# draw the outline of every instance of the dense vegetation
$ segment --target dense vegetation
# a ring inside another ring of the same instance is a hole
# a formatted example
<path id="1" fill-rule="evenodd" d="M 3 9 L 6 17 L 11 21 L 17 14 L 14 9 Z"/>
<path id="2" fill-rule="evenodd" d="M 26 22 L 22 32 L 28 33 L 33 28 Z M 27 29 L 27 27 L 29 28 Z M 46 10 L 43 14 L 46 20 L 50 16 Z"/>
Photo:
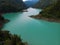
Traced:
<path id="1" fill-rule="evenodd" d="M 55 18 L 60 18 L 60 0 L 58 0 L 58 2 L 56 4 L 49 6 L 46 8 L 41 12 L 42 16 Z"/>
<path id="2" fill-rule="evenodd" d="M 4 31 L 0 30 L 0 45 L 25 45 L 25 42 L 24 44 L 19 36 L 10 34 L 9 31 Z"/>
<path id="3" fill-rule="evenodd" d="M 9 20 L 4 18 L 1 14 L 0 16 L 0 30 L 5 26 L 3 25 L 9 21 Z"/>
<path id="4" fill-rule="evenodd" d="M 24 4 L 22 0 L 0 0 L 0 13 L 13 12 L 17 12 L 27 8 L 25 4 L 25 2 Z"/>

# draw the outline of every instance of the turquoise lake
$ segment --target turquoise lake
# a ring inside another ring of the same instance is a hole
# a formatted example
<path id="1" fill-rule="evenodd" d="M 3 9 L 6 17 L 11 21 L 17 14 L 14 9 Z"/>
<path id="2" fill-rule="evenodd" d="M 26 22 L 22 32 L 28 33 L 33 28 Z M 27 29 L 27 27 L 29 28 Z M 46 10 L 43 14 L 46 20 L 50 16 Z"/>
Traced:
<path id="1" fill-rule="evenodd" d="M 27 12 L 22 12 L 14 13 L 10 13 L 4 14 L 4 16 L 5 18 L 10 20 L 10 22 L 9 22 L 5 25 L 4 30 L 9 30 L 12 34 L 16 34 L 20 36 L 21 36 L 21 37 L 24 42 L 28 42 L 29 45 L 60 45 L 60 23 L 52 22 L 45 21 L 43 20 L 38 20 L 30 17 L 28 16 L 35 15 L 40 14 L 38 13 L 42 10 L 31 8 L 27 9 L 29 11 Z"/>

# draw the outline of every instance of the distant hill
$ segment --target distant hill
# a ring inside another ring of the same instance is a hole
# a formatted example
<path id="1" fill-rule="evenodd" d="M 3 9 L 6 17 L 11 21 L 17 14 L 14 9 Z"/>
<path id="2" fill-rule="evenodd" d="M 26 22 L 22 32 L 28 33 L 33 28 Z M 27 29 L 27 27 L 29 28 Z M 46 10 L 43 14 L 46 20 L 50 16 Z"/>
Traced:
<path id="1" fill-rule="evenodd" d="M 27 1 L 23 2 L 25 3 L 27 7 L 31 7 L 35 5 L 38 1 L 39 0 L 34 0 L 36 1 Z"/>

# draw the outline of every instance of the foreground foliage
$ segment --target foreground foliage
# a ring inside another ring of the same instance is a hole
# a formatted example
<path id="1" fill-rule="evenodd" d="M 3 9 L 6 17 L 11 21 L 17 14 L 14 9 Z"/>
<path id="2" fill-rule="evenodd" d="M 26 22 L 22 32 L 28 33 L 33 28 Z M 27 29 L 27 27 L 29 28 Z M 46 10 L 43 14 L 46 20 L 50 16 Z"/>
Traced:
<path id="1" fill-rule="evenodd" d="M 4 31 L 0 30 L 0 45 L 25 45 L 25 43 L 23 43 L 20 37 L 16 35 L 12 35 L 12 34 L 8 32 L 10 31 Z"/>

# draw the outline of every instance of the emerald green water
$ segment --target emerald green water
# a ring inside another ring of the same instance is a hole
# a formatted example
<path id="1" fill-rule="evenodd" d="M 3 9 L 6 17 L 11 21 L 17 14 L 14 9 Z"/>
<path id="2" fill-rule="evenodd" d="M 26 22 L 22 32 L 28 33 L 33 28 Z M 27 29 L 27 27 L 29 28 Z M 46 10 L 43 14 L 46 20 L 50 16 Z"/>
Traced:
<path id="1" fill-rule="evenodd" d="M 50 22 L 46 22 L 48 21 L 34 19 L 29 17 L 30 15 L 34 15 L 38 14 L 40 10 L 36 9 L 33 9 L 32 8 L 28 9 L 28 12 L 26 12 L 21 13 L 21 12 L 16 13 L 4 14 L 5 16 L 5 18 L 10 19 L 10 22 L 6 24 L 4 28 L 5 30 L 9 30 L 12 34 L 16 34 L 22 37 L 23 41 L 27 41 L 29 44 L 30 45 L 60 45 L 60 23 Z"/>

